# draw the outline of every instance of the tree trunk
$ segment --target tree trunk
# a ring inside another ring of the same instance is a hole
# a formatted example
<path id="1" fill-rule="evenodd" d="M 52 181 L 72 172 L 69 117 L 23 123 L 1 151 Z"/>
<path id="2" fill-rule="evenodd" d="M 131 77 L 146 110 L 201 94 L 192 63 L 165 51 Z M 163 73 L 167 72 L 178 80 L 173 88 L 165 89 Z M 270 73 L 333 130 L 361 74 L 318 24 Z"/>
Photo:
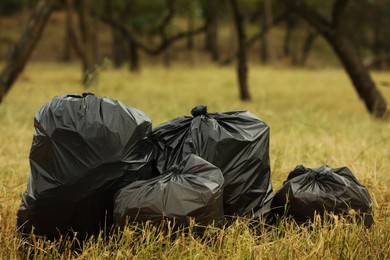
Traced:
<path id="1" fill-rule="evenodd" d="M 270 0 L 264 0 L 263 3 L 263 12 L 261 22 L 261 27 L 260 31 L 266 31 L 267 33 L 264 34 L 260 41 L 261 45 L 260 46 L 260 59 L 263 64 L 268 63 L 270 58 L 270 53 L 268 40 L 268 30 L 265 28 L 270 28 L 272 25 L 273 21 L 272 14 L 272 6 Z"/>
<path id="2" fill-rule="evenodd" d="M 110 25 L 112 43 L 111 41 L 111 57 L 114 67 L 117 68 L 121 67 L 124 61 L 124 57 L 128 55 L 126 52 L 125 43 L 124 44 L 125 41 L 122 36 L 119 30 L 111 26 Z M 106 16 L 110 18 L 111 19 L 113 19 L 112 1 L 105 1 L 105 8 Z M 126 53 L 127 55 L 124 54 Z"/>
<path id="3" fill-rule="evenodd" d="M 308 57 L 313 45 L 314 41 L 317 37 L 317 32 L 313 31 L 309 31 L 307 36 L 306 37 L 302 50 L 301 56 L 299 60 L 297 65 L 302 66 L 303 66 L 306 64 Z"/>
<path id="4" fill-rule="evenodd" d="M 36 6 L 22 35 L 21 38 L 15 46 L 7 60 L 0 74 L 0 104 L 8 91 L 9 91 L 19 75 L 23 70 L 41 36 L 54 7 L 58 1 L 52 0 L 42 0 L 37 2 Z"/>
<path id="5" fill-rule="evenodd" d="M 133 72 L 135 72 L 139 71 L 140 67 L 139 62 L 139 56 L 138 49 L 135 43 L 130 39 L 129 40 L 128 44 L 129 66 L 129 70 Z"/>
<path id="6" fill-rule="evenodd" d="M 369 73 L 368 69 L 364 65 L 356 46 L 343 34 L 334 34 L 327 37 L 328 41 L 336 52 L 348 74 L 359 96 L 364 102 L 367 109 L 373 116 L 380 118 L 386 116 L 387 112 L 387 106 L 386 101 L 383 96 L 377 88 Z"/>
<path id="7" fill-rule="evenodd" d="M 112 44 L 112 56 L 113 64 L 115 68 L 118 68 L 122 66 L 124 61 L 124 58 L 126 55 L 125 40 L 124 40 L 122 35 L 119 31 L 112 27 L 111 26 Z"/>
<path id="8" fill-rule="evenodd" d="M 64 62 L 69 62 L 71 59 L 71 38 L 69 34 L 70 28 L 69 30 L 70 24 L 69 16 L 68 15 L 66 16 L 65 27 L 66 25 L 65 30 L 63 44 L 63 54 L 61 60 Z"/>
<path id="9" fill-rule="evenodd" d="M 289 57 L 291 54 L 291 41 L 293 33 L 296 23 L 294 17 L 291 15 L 293 14 L 289 14 L 286 20 L 286 29 L 283 44 L 283 54 L 285 57 Z"/>
<path id="10" fill-rule="evenodd" d="M 218 40 L 218 0 L 209 0 L 209 10 L 207 10 L 207 15 L 205 18 L 207 26 L 206 25 L 205 42 L 205 48 L 210 54 L 213 61 L 219 61 Z"/>
<path id="11" fill-rule="evenodd" d="M 65 5 L 66 13 L 66 20 L 67 26 L 66 24 L 67 32 L 67 37 L 69 41 L 69 47 L 73 47 L 74 50 L 80 60 L 81 60 L 82 64 L 86 64 L 86 58 L 79 40 L 77 36 L 74 28 L 73 19 L 73 0 L 66 0 L 66 7 Z"/>
<path id="12" fill-rule="evenodd" d="M 314 9 L 308 5 L 304 0 L 279 0 L 281 1 L 304 19 L 318 31 L 329 43 L 339 58 L 351 80 L 359 96 L 364 102 L 369 113 L 378 118 L 383 118 L 388 116 L 387 104 L 385 99 L 374 83 L 367 68 L 363 64 L 359 51 L 353 43 L 343 31 L 342 24 L 342 19 L 344 19 L 344 12 L 349 0 L 336 0 L 334 3 L 332 13 L 332 20 L 330 23 Z"/>
<path id="13" fill-rule="evenodd" d="M 97 66 L 96 53 L 96 44 L 95 39 L 94 27 L 92 19 L 90 15 L 90 0 L 81 0 L 80 3 L 80 8 L 79 12 L 80 16 L 80 29 L 82 37 L 82 50 L 84 54 L 85 58 L 83 65 L 83 77 L 82 82 L 85 87 L 88 87 L 94 83 L 97 79 L 96 66 Z"/>
<path id="14" fill-rule="evenodd" d="M 262 37 L 260 39 L 260 59 L 261 63 L 265 64 L 268 63 L 269 59 L 269 50 L 268 37 L 268 33 L 267 33 Z M 264 15 L 263 14 L 261 21 L 261 31 L 264 31 L 264 27 L 265 29 L 267 27 Z"/>
<path id="15" fill-rule="evenodd" d="M 233 16 L 236 30 L 238 43 L 238 50 L 237 55 L 238 63 L 237 68 L 239 85 L 240 95 L 240 99 L 244 101 L 248 101 L 252 99 L 251 98 L 249 91 L 247 80 L 248 76 L 247 60 L 246 51 L 246 37 L 244 29 L 243 18 L 239 10 L 239 7 L 236 0 L 230 0 L 231 7 L 233 12 Z"/>
<path id="16" fill-rule="evenodd" d="M 187 25 L 188 31 L 192 31 L 194 28 L 194 17 L 193 10 L 190 10 L 190 12 L 187 18 Z M 193 50 L 194 46 L 194 39 L 193 35 L 189 35 L 187 39 L 187 49 L 189 50 Z"/>

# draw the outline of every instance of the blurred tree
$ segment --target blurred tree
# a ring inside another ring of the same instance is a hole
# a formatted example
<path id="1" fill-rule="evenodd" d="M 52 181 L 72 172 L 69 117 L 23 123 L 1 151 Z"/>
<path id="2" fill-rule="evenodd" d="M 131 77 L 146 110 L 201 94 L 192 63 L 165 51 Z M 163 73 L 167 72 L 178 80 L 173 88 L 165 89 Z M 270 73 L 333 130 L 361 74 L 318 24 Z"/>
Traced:
<path id="1" fill-rule="evenodd" d="M 25 0 L 1 0 L 0 3 L 0 16 L 8 16 L 13 14 L 21 10 L 26 3 L 25 4 Z"/>
<path id="2" fill-rule="evenodd" d="M 260 52 L 260 59 L 262 63 L 268 63 L 270 56 L 269 44 L 268 35 L 268 30 L 272 25 L 273 21 L 272 4 L 271 0 L 263 0 L 262 3 L 261 27 L 260 31 L 265 31 L 264 36 L 259 39 L 261 39 Z"/>
<path id="3" fill-rule="evenodd" d="M 49 17 L 55 7 L 59 1 L 55 0 L 39 0 L 36 5 L 34 10 L 29 19 L 27 26 L 22 34 L 20 40 L 16 44 L 5 63 L 0 75 L 0 101 L 1 103 L 6 94 L 11 88 L 16 79 L 23 70 L 35 47 L 37 43 L 40 39 Z"/>
<path id="4" fill-rule="evenodd" d="M 82 66 L 83 70 L 83 75 L 82 82 L 85 87 L 88 87 L 92 84 L 97 80 L 97 76 L 96 69 L 98 65 L 97 52 L 96 26 L 91 15 L 91 0 L 78 0 L 79 21 L 79 25 L 82 39 L 81 46 L 84 57 Z"/>
<path id="5" fill-rule="evenodd" d="M 183 2 L 184 6 L 183 11 L 187 19 L 187 29 L 188 31 L 192 31 L 194 29 L 195 25 L 196 14 L 199 8 L 198 6 L 198 2 L 193 0 L 184 0 Z M 187 49 L 191 51 L 194 47 L 194 37 L 195 36 L 191 35 L 187 38 Z"/>
<path id="6" fill-rule="evenodd" d="M 82 64 L 86 64 L 87 63 L 85 55 L 82 49 L 80 41 L 79 41 L 74 28 L 73 19 L 73 13 L 74 1 L 72 0 L 65 0 L 65 5 L 66 17 L 65 22 L 66 20 L 66 30 L 64 46 L 65 44 L 64 59 L 66 62 L 66 59 L 70 59 L 70 55 L 71 47 L 73 48 L 75 52 L 82 62 Z"/>
<path id="7" fill-rule="evenodd" d="M 301 51 L 300 56 L 294 58 L 293 60 L 293 64 L 299 66 L 303 66 L 305 65 L 314 42 L 318 35 L 317 31 L 309 29 L 306 34 L 305 39 L 304 39 Z"/>
<path id="8" fill-rule="evenodd" d="M 260 30 L 249 37 L 246 37 L 245 46 L 247 52 L 260 40 L 260 57 L 261 57 L 263 38 L 267 37 L 269 31 L 280 23 L 287 19 L 288 13 L 283 9 L 276 8 L 272 14 L 271 18 L 269 22 L 265 24 L 261 22 L 263 20 L 262 15 L 262 2 L 245 0 L 250 2 L 243 2 L 245 3 L 240 5 L 240 12 L 244 19 L 246 18 L 252 23 L 260 24 Z M 220 65 L 226 65 L 231 63 L 237 56 L 237 52 L 230 52 L 228 56 L 224 60 L 220 61 Z M 269 55 L 267 50 L 267 54 L 267 58 Z"/>
<path id="9" fill-rule="evenodd" d="M 133 16 L 131 14 L 127 16 L 132 17 L 129 23 L 124 23 L 114 18 L 101 14 L 97 14 L 100 20 L 117 30 L 120 31 L 123 37 L 134 46 L 134 48 L 143 50 L 146 54 L 154 56 L 161 54 L 167 51 L 175 42 L 192 36 L 204 32 L 206 27 L 205 25 L 200 26 L 191 30 L 181 30 L 178 32 L 172 32 L 170 26 L 177 13 L 173 0 L 165 0 L 165 4 L 163 7 L 164 13 L 159 8 L 159 12 L 152 8 L 149 15 L 142 13 L 144 8 L 147 11 L 151 3 L 143 2 L 136 9 L 138 14 Z M 159 39 L 159 44 L 154 44 L 153 42 L 156 37 Z M 149 40 L 144 39 L 149 37 Z"/>
<path id="10" fill-rule="evenodd" d="M 111 50 L 112 54 L 111 55 L 111 59 L 115 68 L 119 68 L 123 64 L 125 59 L 124 58 L 128 55 L 125 40 L 122 36 L 120 32 L 115 28 L 111 27 Z M 115 18 L 115 13 L 117 8 L 116 5 L 116 1 L 103 1 L 104 3 L 103 9 L 105 10 L 105 15 L 110 18 L 113 19 Z M 121 20 L 123 20 L 125 15 L 121 15 L 120 21 Z M 126 7 L 124 8 L 122 6 L 122 9 L 127 9 Z M 128 1 L 128 3 L 133 3 L 130 1 Z M 124 11 L 121 13 L 123 14 L 126 12 Z"/>
<path id="11" fill-rule="evenodd" d="M 251 96 L 249 91 L 248 82 L 248 68 L 247 64 L 246 41 L 246 37 L 244 23 L 244 17 L 240 12 L 238 4 L 236 0 L 230 0 L 230 3 L 233 15 L 233 19 L 235 24 L 237 39 L 238 43 L 237 62 L 237 69 L 240 94 L 240 100 L 247 101 L 251 100 Z"/>
<path id="12" fill-rule="evenodd" d="M 283 54 L 285 57 L 289 57 L 291 54 L 291 45 L 293 32 L 297 25 L 297 17 L 292 13 L 288 13 L 288 14 L 285 21 L 285 25 L 286 25 L 284 38 L 283 45 Z"/>
<path id="13" fill-rule="evenodd" d="M 110 1 L 102 0 L 104 4 L 101 11 L 103 15 L 111 20 L 116 21 L 126 27 L 128 26 L 137 32 L 144 31 L 148 31 L 150 26 L 150 14 L 148 11 L 155 13 L 155 8 L 160 10 L 161 6 L 160 1 L 154 1 L 155 5 L 149 11 L 149 7 L 145 9 L 145 2 L 122 0 Z M 120 67 L 125 60 L 125 58 L 128 62 L 128 69 L 133 72 L 139 71 L 140 67 L 139 48 L 133 39 L 124 37 L 120 30 L 114 26 L 110 26 L 112 35 L 112 43 L 113 59 L 115 67 Z M 143 14 L 144 18 L 138 17 Z"/>
<path id="14" fill-rule="evenodd" d="M 346 30 L 351 38 L 358 43 L 359 49 L 362 53 L 366 54 L 365 64 L 370 67 L 378 69 L 390 68 L 390 30 L 388 29 L 390 25 L 390 2 L 387 0 L 361 0 L 359 1 L 352 1 L 348 14 L 348 22 L 346 25 Z M 355 28 L 360 28 L 359 33 L 356 32 Z"/>
<path id="15" fill-rule="evenodd" d="M 64 40 L 64 44 L 63 61 L 70 61 L 71 50 L 73 49 L 80 60 L 82 64 L 82 84 L 87 88 L 97 80 L 97 76 L 96 69 L 98 66 L 97 41 L 97 30 L 95 24 L 90 15 L 91 9 L 88 2 L 90 0 L 77 1 L 75 4 L 74 0 L 64 0 L 63 2 L 65 9 L 66 16 L 65 17 L 65 26 L 66 30 Z M 79 37 L 74 25 L 74 20 L 73 15 L 75 7 L 78 9 L 79 23 L 79 30 L 81 37 Z"/>
<path id="16" fill-rule="evenodd" d="M 218 18 L 219 12 L 221 8 L 221 0 L 202 0 L 201 5 L 202 15 L 204 20 L 206 24 L 205 43 L 205 50 L 210 53 L 211 57 L 213 61 L 219 61 L 218 34 Z"/>
<path id="17" fill-rule="evenodd" d="M 285 20 L 285 30 L 283 44 L 283 56 L 287 58 L 291 58 L 291 64 L 294 66 L 304 66 L 308 58 L 314 42 L 318 35 L 317 31 L 293 13 L 289 12 Z"/>
<path id="18" fill-rule="evenodd" d="M 377 88 L 369 73 L 368 69 L 363 64 L 359 51 L 344 29 L 344 18 L 346 7 L 349 1 L 347 0 L 335 0 L 333 4 L 331 15 L 331 21 L 329 21 L 313 7 L 303 0 L 280 0 L 289 8 L 303 18 L 319 32 L 329 43 L 339 58 L 354 85 L 355 89 L 365 104 L 368 111 L 375 117 L 382 118 L 388 115 L 387 104 L 383 96 Z"/>

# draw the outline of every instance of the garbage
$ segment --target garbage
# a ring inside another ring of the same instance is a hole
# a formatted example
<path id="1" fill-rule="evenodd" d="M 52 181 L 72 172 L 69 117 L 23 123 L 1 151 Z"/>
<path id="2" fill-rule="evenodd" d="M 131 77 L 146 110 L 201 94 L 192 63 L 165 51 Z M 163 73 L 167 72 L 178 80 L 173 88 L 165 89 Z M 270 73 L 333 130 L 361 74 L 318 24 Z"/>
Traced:
<path id="1" fill-rule="evenodd" d="M 143 223 L 149 221 L 156 225 L 160 224 L 166 219 L 173 221 L 178 226 L 188 227 L 192 217 L 197 224 L 204 226 L 211 224 L 218 226 L 222 225 L 224 216 L 223 211 L 222 188 L 224 179 L 221 172 L 218 168 L 197 156 L 192 154 L 184 159 L 180 164 L 171 167 L 161 175 L 149 180 L 134 182 L 119 190 L 115 196 L 114 219 L 117 224 L 123 228 L 128 223 L 136 222 Z"/>
<path id="2" fill-rule="evenodd" d="M 224 214 L 228 216 L 235 215 L 249 217 L 267 217 L 273 195 L 270 179 L 269 146 L 269 126 L 251 113 L 244 111 L 217 113 L 207 113 L 207 106 L 197 106 L 191 112 L 194 117 L 179 117 L 165 123 L 153 129 L 151 138 L 157 147 L 156 157 L 158 170 L 161 174 L 171 167 L 180 163 L 188 155 L 192 153 L 197 155 L 219 168 L 222 172 L 225 180 L 223 199 Z"/>
<path id="3" fill-rule="evenodd" d="M 291 216 L 300 224 L 313 219 L 315 213 L 322 215 L 326 212 L 331 212 L 337 215 L 341 215 L 348 216 L 352 211 L 362 216 L 365 226 L 370 227 L 373 223 L 372 201 L 366 188 L 358 181 L 347 167 L 335 168 L 324 166 L 312 169 L 299 165 L 290 173 L 282 188 L 276 193 L 272 203 L 272 207 L 275 214 Z"/>
<path id="4" fill-rule="evenodd" d="M 56 96 L 36 113 L 34 122 L 35 130 L 30 155 L 31 174 L 28 183 L 27 192 L 23 194 L 21 205 L 17 214 L 17 224 L 18 232 L 28 236 L 33 231 L 37 235 L 52 239 L 62 236 L 71 235 L 73 231 L 77 232 L 78 238 L 83 239 L 90 235 L 96 234 L 113 224 L 113 197 L 116 191 L 133 181 L 152 178 L 153 143 L 146 137 L 151 131 L 151 121 L 143 112 L 125 105 L 118 101 L 107 98 L 103 98 L 88 93 L 83 96 L 73 95 Z"/>

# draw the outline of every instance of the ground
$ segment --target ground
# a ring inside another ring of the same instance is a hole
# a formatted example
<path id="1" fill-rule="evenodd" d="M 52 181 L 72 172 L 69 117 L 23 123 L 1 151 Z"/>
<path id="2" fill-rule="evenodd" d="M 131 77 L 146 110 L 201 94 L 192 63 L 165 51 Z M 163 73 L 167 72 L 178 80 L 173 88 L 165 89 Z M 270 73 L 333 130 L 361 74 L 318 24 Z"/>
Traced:
<path id="1" fill-rule="evenodd" d="M 140 73 L 132 74 L 124 69 L 116 71 L 109 67 L 99 69 L 99 80 L 97 85 L 85 90 L 80 85 L 80 68 L 78 64 L 30 63 L 0 107 L 0 201 L 0 259 L 12 259 L 16 257 L 18 242 L 14 237 L 17 210 L 20 203 L 20 195 L 26 188 L 29 171 L 29 153 L 33 131 L 33 118 L 36 111 L 54 96 L 69 93 L 93 92 L 98 95 L 111 97 L 145 112 L 153 121 L 154 126 L 178 116 L 190 115 L 190 111 L 195 105 L 206 104 L 209 111 L 249 110 L 269 124 L 271 131 L 270 156 L 272 173 L 271 177 L 274 190 L 279 189 L 290 171 L 300 164 L 311 168 L 326 164 L 333 167 L 347 166 L 369 190 L 374 203 L 375 225 L 368 231 L 358 225 L 341 221 L 334 224 L 324 224 L 316 223 L 309 227 L 299 227 L 288 221 L 278 228 L 257 234 L 244 221 L 240 221 L 218 233 L 215 237 L 202 239 L 183 234 L 173 237 L 168 234 L 159 233 L 153 228 L 145 229 L 141 233 L 131 228 L 108 242 L 97 240 L 86 244 L 81 252 L 59 252 L 55 244 L 36 242 L 36 255 L 66 258 L 71 257 L 83 259 L 94 258 L 165 258 L 213 259 L 250 258 L 308 258 L 319 257 L 330 258 L 385 259 L 390 257 L 390 225 L 388 217 L 390 209 L 390 122 L 373 119 L 366 111 L 363 103 L 358 97 L 345 73 L 340 69 L 312 70 L 254 66 L 250 68 L 250 88 L 253 98 L 253 102 L 240 102 L 238 98 L 235 69 L 231 67 L 221 68 L 213 65 L 193 66 L 186 64 L 174 64 L 170 70 L 158 66 L 146 65 Z M 377 84 L 390 82 L 390 73 L 372 73 Z M 380 89 L 390 103 L 390 88 L 380 85 Z"/>

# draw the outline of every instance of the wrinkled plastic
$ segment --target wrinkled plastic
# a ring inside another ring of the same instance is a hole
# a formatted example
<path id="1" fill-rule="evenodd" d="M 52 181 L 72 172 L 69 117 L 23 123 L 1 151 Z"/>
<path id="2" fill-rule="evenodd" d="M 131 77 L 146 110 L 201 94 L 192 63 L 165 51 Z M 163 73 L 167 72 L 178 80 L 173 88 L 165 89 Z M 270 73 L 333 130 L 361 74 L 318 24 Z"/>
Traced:
<path id="1" fill-rule="evenodd" d="M 151 131 L 151 120 L 142 112 L 111 99 L 98 97 L 91 94 L 84 94 L 83 96 L 73 95 L 56 96 L 36 113 L 34 125 L 35 129 L 30 155 L 31 174 L 29 178 L 27 192 L 23 194 L 21 206 L 17 214 L 18 233 L 29 234 L 34 226 L 34 233 L 51 239 L 58 238 L 62 235 L 73 235 L 69 232 L 78 232 L 78 238 L 84 239 L 89 235 L 95 234 L 113 224 L 113 196 L 118 189 L 136 180 L 143 179 L 148 179 L 152 177 L 153 143 L 146 137 Z"/>
<path id="2" fill-rule="evenodd" d="M 197 156 L 191 154 L 179 164 L 171 167 L 163 174 L 152 179 L 144 181 L 139 181 L 132 183 L 118 191 L 115 197 L 114 216 L 114 220 L 119 226 L 123 227 L 128 223 L 136 222 L 140 223 L 144 223 L 148 221 L 156 225 L 161 224 L 165 219 L 173 221 L 178 226 L 188 227 L 192 217 L 198 225 L 206 226 L 212 224 L 219 226 L 223 224 L 224 213 L 223 212 L 223 184 L 224 180 L 221 172 L 218 168 Z"/>
<path id="3" fill-rule="evenodd" d="M 193 117 L 179 117 L 165 123 L 153 129 L 151 137 L 157 148 L 157 167 L 160 172 L 164 172 L 170 167 L 179 163 L 188 155 L 192 153 L 197 155 L 221 169 L 225 180 L 224 191 L 224 213 L 228 216 L 235 215 L 249 217 L 263 217 L 269 213 L 271 200 L 273 195 L 270 179 L 269 148 L 269 126 L 250 112 L 241 111 L 218 113 L 207 113 L 207 106 L 197 106 L 192 111 Z"/>
<path id="4" fill-rule="evenodd" d="M 332 212 L 337 215 L 346 215 L 351 214 L 351 209 L 362 216 L 364 221 L 364 225 L 368 227 L 373 224 L 372 207 L 372 200 L 366 188 L 358 181 L 347 167 L 335 168 L 324 166 L 312 169 L 299 165 L 290 173 L 282 188 L 276 193 L 272 203 L 272 207 L 275 213 L 279 215 L 285 214 L 294 218 L 297 222 L 302 223 L 313 219 L 315 213 L 322 215 L 326 212 Z"/>

